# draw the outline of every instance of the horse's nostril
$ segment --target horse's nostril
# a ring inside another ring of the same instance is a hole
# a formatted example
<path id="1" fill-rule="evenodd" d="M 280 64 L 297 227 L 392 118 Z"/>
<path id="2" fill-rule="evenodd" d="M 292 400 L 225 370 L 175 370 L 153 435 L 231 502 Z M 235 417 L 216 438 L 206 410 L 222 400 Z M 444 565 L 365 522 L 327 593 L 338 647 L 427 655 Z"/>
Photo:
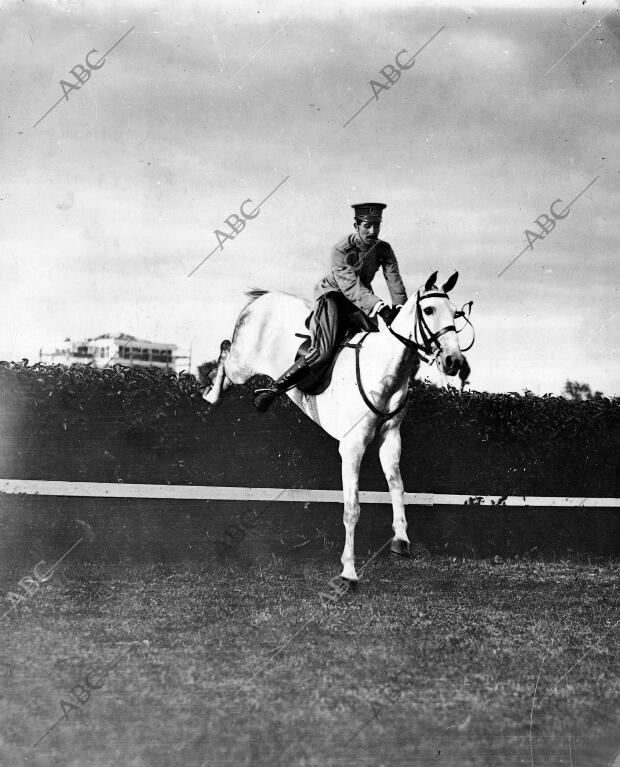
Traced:
<path id="1" fill-rule="evenodd" d="M 447 355 L 445 361 L 447 370 L 448 369 L 449 371 L 452 367 L 453 363 L 453 358 L 449 355 Z"/>

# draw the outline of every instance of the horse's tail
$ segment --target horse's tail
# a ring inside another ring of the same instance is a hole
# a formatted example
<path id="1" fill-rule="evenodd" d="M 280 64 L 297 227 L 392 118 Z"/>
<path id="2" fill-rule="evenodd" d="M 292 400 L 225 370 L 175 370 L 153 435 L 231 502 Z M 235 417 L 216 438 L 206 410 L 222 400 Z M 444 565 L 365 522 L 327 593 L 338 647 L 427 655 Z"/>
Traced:
<path id="1" fill-rule="evenodd" d="M 254 288 L 246 292 L 246 295 L 253 301 L 271 291 L 258 288 Z"/>

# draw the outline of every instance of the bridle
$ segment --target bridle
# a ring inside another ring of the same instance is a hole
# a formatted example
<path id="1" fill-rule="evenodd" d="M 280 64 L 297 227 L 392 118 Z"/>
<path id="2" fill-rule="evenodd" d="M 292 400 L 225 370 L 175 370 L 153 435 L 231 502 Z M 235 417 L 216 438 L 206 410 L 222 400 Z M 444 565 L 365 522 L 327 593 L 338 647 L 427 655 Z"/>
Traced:
<path id="1" fill-rule="evenodd" d="M 457 330 L 454 324 L 445 326 L 436 332 L 432 332 L 425 319 L 421 305 L 422 301 L 428 298 L 439 297 L 448 299 L 448 293 L 437 291 L 421 295 L 419 289 L 416 296 L 416 318 L 413 334 L 413 339 L 405 337 L 398 333 L 389 325 L 388 330 L 395 337 L 408 349 L 416 354 L 424 362 L 431 364 L 435 362 L 439 365 L 439 356 L 441 349 L 440 338 L 447 333 L 453 331 L 457 334 L 463 330 L 465 326 Z M 371 333 L 367 332 L 356 344 L 348 343 L 344 345 L 355 349 L 356 361 L 356 376 L 358 388 L 364 402 L 371 411 L 385 420 L 390 419 L 403 409 L 408 400 L 409 394 L 409 389 L 400 404 L 392 412 L 384 412 L 378 409 L 367 395 L 362 384 L 360 366 L 360 351 L 366 338 Z M 467 351 L 472 348 L 475 338 L 475 332 L 469 318 L 473 301 L 468 301 L 460 310 L 455 312 L 454 319 L 463 318 L 472 329 L 472 342 L 460 351 Z"/>
<path id="2" fill-rule="evenodd" d="M 438 359 L 441 350 L 440 337 L 449 332 L 453 331 L 458 334 L 464 329 L 465 325 L 457 331 L 454 324 L 448 325 L 435 332 L 430 329 L 424 315 L 421 302 L 429 298 L 450 298 L 446 292 L 436 291 L 421 295 L 419 289 L 416 296 L 415 324 L 413 334 L 413 339 L 407 338 L 396 332 L 390 325 L 387 330 L 409 349 L 417 354 L 420 359 L 429 364 L 440 361 Z M 472 329 L 472 340 L 467 347 L 461 348 L 461 352 L 467 351 L 472 348 L 475 340 L 475 331 L 469 317 L 474 301 L 469 301 L 459 310 L 455 312 L 454 319 L 463 318 Z"/>

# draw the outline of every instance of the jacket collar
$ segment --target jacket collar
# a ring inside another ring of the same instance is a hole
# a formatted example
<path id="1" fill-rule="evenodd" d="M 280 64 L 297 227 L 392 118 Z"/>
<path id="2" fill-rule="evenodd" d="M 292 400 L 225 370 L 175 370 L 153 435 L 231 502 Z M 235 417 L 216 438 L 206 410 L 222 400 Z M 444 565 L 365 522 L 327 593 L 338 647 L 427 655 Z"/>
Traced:
<path id="1" fill-rule="evenodd" d="M 373 244 L 369 245 L 364 244 L 356 231 L 352 236 L 352 241 L 356 248 L 360 251 L 365 255 L 369 253 L 374 250 L 377 246 L 381 240 L 376 240 Z"/>

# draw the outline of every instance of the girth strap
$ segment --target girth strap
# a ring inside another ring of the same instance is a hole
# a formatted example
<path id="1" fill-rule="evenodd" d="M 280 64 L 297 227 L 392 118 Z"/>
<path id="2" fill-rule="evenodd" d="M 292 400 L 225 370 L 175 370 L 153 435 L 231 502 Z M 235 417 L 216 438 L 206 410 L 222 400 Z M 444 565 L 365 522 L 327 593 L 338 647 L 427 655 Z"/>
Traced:
<path id="1" fill-rule="evenodd" d="M 356 367 L 356 376 L 358 388 L 361 396 L 367 407 L 375 414 L 386 420 L 388 420 L 400 412 L 404 407 L 408 401 L 409 393 L 408 389 L 402 402 L 396 409 L 391 412 L 382 412 L 374 405 L 366 394 L 361 380 L 360 363 L 360 352 L 362 345 L 369 333 L 365 333 L 358 343 L 354 344 L 347 343 L 346 346 L 355 349 Z"/>

